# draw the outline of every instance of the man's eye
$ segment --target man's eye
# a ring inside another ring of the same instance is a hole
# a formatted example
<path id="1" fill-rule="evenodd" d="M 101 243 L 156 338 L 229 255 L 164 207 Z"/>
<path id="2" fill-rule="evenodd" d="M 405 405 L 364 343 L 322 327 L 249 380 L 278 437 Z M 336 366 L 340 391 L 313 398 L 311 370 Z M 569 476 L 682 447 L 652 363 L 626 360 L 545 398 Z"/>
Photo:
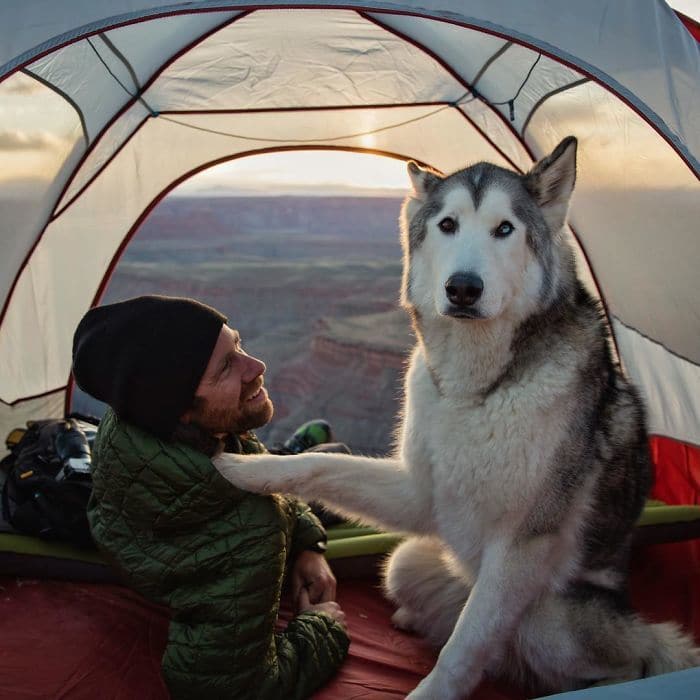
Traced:
<path id="1" fill-rule="evenodd" d="M 457 224 L 456 220 L 451 217 L 445 217 L 440 221 L 438 225 L 440 229 L 443 233 L 452 233 L 456 232 Z"/>
<path id="2" fill-rule="evenodd" d="M 505 220 L 499 224 L 499 226 L 495 229 L 494 234 L 497 238 L 504 238 L 510 235 L 515 229 L 514 225 L 510 221 Z"/>

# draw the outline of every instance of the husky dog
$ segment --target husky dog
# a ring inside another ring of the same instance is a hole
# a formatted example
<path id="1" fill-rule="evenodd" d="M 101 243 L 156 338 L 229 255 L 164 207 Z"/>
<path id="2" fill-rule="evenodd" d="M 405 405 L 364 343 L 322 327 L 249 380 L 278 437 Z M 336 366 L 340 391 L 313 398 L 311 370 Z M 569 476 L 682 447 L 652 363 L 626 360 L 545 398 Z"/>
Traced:
<path id="1" fill-rule="evenodd" d="M 412 319 L 417 339 L 405 381 L 405 409 L 396 457 L 385 459 L 318 453 L 283 457 L 222 455 L 214 462 L 223 475 L 241 488 L 263 493 L 286 492 L 324 501 L 346 513 L 387 528 L 419 535 L 404 541 L 387 560 L 384 586 L 396 606 L 395 624 L 421 633 L 442 649 L 434 669 L 409 696 L 412 700 L 466 698 L 485 675 L 504 675 L 544 692 L 647 676 L 700 665 L 700 650 L 672 624 L 648 624 L 630 610 L 627 600 L 627 566 L 632 532 L 652 482 L 644 410 L 637 393 L 612 359 L 604 314 L 576 277 L 574 254 L 562 231 L 576 175 L 576 138 L 568 137 L 524 175 L 482 162 L 445 177 L 410 162 L 408 168 L 414 191 L 404 202 L 401 219 L 404 260 L 402 302 Z"/>

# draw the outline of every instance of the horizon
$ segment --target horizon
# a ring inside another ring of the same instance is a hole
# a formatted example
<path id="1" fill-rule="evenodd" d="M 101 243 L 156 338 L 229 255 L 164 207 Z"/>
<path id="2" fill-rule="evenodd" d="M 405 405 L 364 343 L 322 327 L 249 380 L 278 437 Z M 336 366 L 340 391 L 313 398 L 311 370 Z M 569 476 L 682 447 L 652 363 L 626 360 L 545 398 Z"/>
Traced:
<path id="1" fill-rule="evenodd" d="M 363 196 L 376 196 L 376 192 L 387 192 L 403 197 L 411 187 L 406 164 L 401 160 L 373 154 L 330 150 L 308 151 L 301 150 L 261 154 L 234 160 L 209 168 L 187 179 L 171 192 L 170 196 L 196 195 L 207 192 L 212 193 L 240 192 L 255 195 L 273 190 L 275 195 L 285 192 L 309 194 L 315 192 L 351 192 Z"/>
<path id="2" fill-rule="evenodd" d="M 260 186 L 240 187 L 217 186 L 209 188 L 183 190 L 179 188 L 173 190 L 166 196 L 180 199 L 233 198 L 245 198 L 249 197 L 258 198 L 296 197 L 317 198 L 325 197 L 334 198 L 380 198 L 403 199 L 409 192 L 405 189 L 395 189 L 375 187 L 330 186 L 323 186 L 301 185 L 297 187 L 288 186 L 274 187 L 274 191 Z"/>

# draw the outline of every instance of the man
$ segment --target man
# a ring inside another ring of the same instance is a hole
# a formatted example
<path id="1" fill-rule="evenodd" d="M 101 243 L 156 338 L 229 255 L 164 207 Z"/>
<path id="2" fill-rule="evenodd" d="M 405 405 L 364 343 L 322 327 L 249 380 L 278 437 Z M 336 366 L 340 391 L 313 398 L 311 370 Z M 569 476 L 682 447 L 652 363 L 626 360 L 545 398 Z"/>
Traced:
<path id="1" fill-rule="evenodd" d="M 250 430 L 268 423 L 274 410 L 263 384 L 264 363 L 244 353 L 238 333 L 226 325 L 226 318 L 214 309 L 190 299 L 156 296 L 146 296 L 91 309 L 79 323 L 73 342 L 73 372 L 79 387 L 110 406 L 102 420 L 93 450 L 93 494 L 87 511 L 94 539 L 138 592 L 172 609 L 168 642 L 162 662 L 163 674 L 173 698 L 282 700 L 307 697 L 337 670 L 348 650 L 343 614 L 335 599 L 335 580 L 323 556 L 326 533 L 306 505 L 282 496 L 262 497 L 236 489 L 220 475 L 208 459 L 223 448 L 239 452 L 265 451 Z M 284 632 L 274 633 L 283 578 L 288 571 L 297 613 Z"/>

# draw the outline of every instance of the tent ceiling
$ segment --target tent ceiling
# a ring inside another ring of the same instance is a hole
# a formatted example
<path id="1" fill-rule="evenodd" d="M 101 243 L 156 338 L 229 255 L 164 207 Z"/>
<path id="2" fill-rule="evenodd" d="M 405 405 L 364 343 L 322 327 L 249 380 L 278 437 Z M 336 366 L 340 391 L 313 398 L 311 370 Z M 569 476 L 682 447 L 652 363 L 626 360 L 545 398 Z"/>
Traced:
<path id="1" fill-rule="evenodd" d="M 72 2 L 47 7 L 40 21 L 29 22 L 32 3 L 7 3 L 0 8 L 0 41 L 0 75 L 22 65 L 23 71 L 0 82 L 0 95 L 15 100 L 19 85 L 62 107 L 0 123 L 26 143 L 41 133 L 53 144 L 33 185 L 30 208 L 13 204 L 14 223 L 2 229 L 12 253 L 0 263 L 0 290 L 6 302 L 0 327 L 0 397 L 6 404 L 65 386 L 69 370 L 72 329 L 97 294 L 118 248 L 147 210 L 177 181 L 213 162 L 277 148 L 324 147 L 370 150 L 423 161 L 447 172 L 484 158 L 523 171 L 567 134 L 576 134 L 581 142 L 580 170 L 571 221 L 621 336 L 626 336 L 621 358 L 649 390 L 662 384 L 644 373 L 658 349 L 667 354 L 690 394 L 700 357 L 699 275 L 695 274 L 700 168 L 700 55 L 697 45 L 666 5 L 621 0 L 575 3 L 554 14 L 545 0 L 531 3 L 474 0 L 467 11 L 457 0 L 429 10 L 424 3 L 363 3 L 351 11 L 346 3 L 325 3 L 317 9 L 293 9 L 295 2 L 267 3 L 258 10 L 239 2 L 173 3 L 165 9 L 152 2 Z M 687 422 L 665 409 L 655 417 L 659 431 L 700 442 Z M 13 162 L 8 159 L 0 201 L 11 201 Z M 695 425 L 700 410 L 690 401 Z"/>
<path id="2" fill-rule="evenodd" d="M 630 100 L 634 107 L 655 123 L 697 171 L 700 134 L 697 124 L 700 95 L 696 89 L 686 95 L 687 78 L 697 75 L 700 64 L 696 42 L 682 27 L 669 6 L 662 2 L 641 4 L 635 0 L 589 0 L 584 4 L 572 1 L 569 6 L 558 3 L 554 13 L 549 0 L 537 0 L 527 3 L 510 0 L 472 0 L 466 9 L 462 0 L 443 0 L 434 7 L 422 0 L 405 0 L 401 2 L 379 2 L 375 0 L 352 4 L 342 0 L 311 1 L 299 0 L 272 0 L 254 5 L 238 0 L 226 2 L 176 0 L 164 6 L 152 0 L 70 0 L 44 5 L 39 17 L 35 5 L 21 0 L 6 0 L 1 9 L 3 21 L 0 27 L 0 77 L 63 44 L 70 43 L 77 37 L 121 25 L 140 22 L 149 17 L 173 16 L 179 13 L 213 12 L 217 10 L 286 7 L 354 7 L 364 11 L 384 10 L 391 14 L 406 14 L 418 19 L 422 16 L 438 18 L 453 24 L 478 27 L 485 32 L 509 38 L 577 66 Z M 655 67 L 662 65 L 671 68 L 665 81 L 643 81 L 638 69 L 646 63 Z"/>
<path id="3" fill-rule="evenodd" d="M 145 95 L 146 101 L 159 111 L 238 110 L 385 104 L 405 104 L 456 101 L 465 93 L 464 87 L 430 57 L 418 48 L 368 21 L 354 11 L 313 12 L 297 11 L 256 12 L 244 16 L 207 39 L 169 66 Z M 278 41 L 270 42 L 269 36 L 276 36 Z M 207 76 L 200 81 L 192 76 Z"/>

